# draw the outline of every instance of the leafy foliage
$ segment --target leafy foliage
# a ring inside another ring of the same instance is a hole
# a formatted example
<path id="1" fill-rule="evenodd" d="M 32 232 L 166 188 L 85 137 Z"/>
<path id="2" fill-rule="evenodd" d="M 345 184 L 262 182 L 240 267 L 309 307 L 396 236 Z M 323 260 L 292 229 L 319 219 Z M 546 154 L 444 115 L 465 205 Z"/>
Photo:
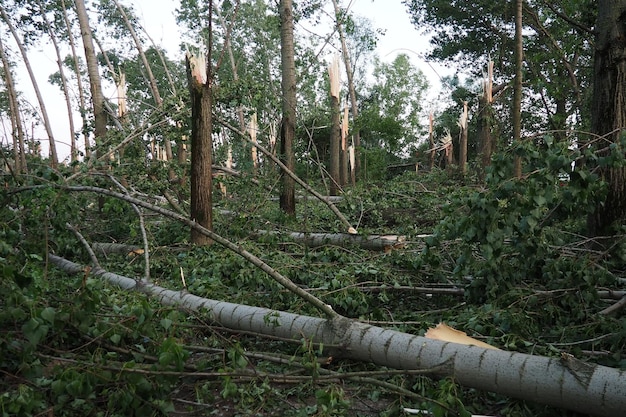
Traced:
<path id="1" fill-rule="evenodd" d="M 586 359 L 612 366 L 624 366 L 623 349 L 626 339 L 621 320 L 596 314 L 603 304 L 598 289 L 614 287 L 622 247 L 618 244 L 611 259 L 586 248 L 579 239 L 584 223 L 581 213 L 590 210 L 605 188 L 592 169 L 571 169 L 572 161 L 593 158 L 587 151 L 573 150 L 547 135 L 509 151 L 524 157 L 525 179 L 511 180 L 511 155 L 496 154 L 484 184 L 458 180 L 443 170 L 424 174 L 408 173 L 389 182 L 364 184 L 347 193 L 338 208 L 352 218 L 359 218 L 361 233 L 403 233 L 410 244 L 404 249 L 378 254 L 355 247 L 326 246 L 310 249 L 275 235 L 252 241 L 250 231 L 263 221 L 265 229 L 333 230 L 336 221 L 324 206 L 308 201 L 294 220 L 281 217 L 276 203 L 269 201 L 263 188 L 243 180 L 226 180 L 229 196 L 218 201 L 221 209 L 238 212 L 216 217 L 216 228 L 348 317 L 388 324 L 419 334 L 440 320 L 508 350 L 555 355 L 565 350 L 583 358 L 591 350 L 612 353 Z M 58 415 L 90 414 L 106 409 L 112 415 L 163 415 L 204 404 L 250 416 L 274 409 L 288 416 L 351 416 L 360 404 L 367 404 L 373 415 L 394 415 L 403 407 L 431 410 L 435 415 L 465 415 L 492 409 L 507 416 L 558 415 L 555 410 L 464 390 L 451 379 L 437 382 L 417 376 L 388 374 L 381 380 L 392 385 L 367 387 L 370 382 L 348 382 L 352 372 L 375 372 L 371 365 L 353 363 L 347 358 L 328 359 L 328 350 L 307 340 L 290 342 L 264 339 L 258 335 L 234 334 L 204 321 L 202 315 L 162 307 L 141 295 L 118 291 L 82 272 L 70 279 L 45 264 L 46 251 L 88 261 L 65 223 L 91 223 L 80 230 L 89 242 L 112 238 L 135 245 L 140 242 L 136 214 L 120 201 L 105 198 L 100 207 L 88 194 L 70 195 L 39 183 L 33 190 L 3 195 L 1 254 L 2 264 L 0 360 L 4 374 L 0 404 L 8 415 L 34 415 L 51 409 Z M 145 225 L 152 244 L 151 279 L 160 285 L 179 290 L 183 272 L 188 291 L 201 296 L 313 315 L 317 312 L 238 256 L 215 246 L 199 249 L 186 245 L 187 231 L 166 219 L 150 219 Z M 99 256 L 103 267 L 128 276 L 143 275 L 142 258 L 125 253 Z M 418 287 L 464 288 L 465 296 L 420 292 Z M 40 177 L 60 181 L 63 175 L 41 168 Z M 410 387 L 419 398 L 397 393 L 392 387 Z M 622 163 L 617 154 L 591 164 Z M 45 246 L 37 237 L 42 224 L 48 224 Z M 326 379 L 346 374 L 345 384 Z M 299 377 L 291 381 L 293 369 L 299 369 Z M 20 204 L 30 210 L 10 210 Z M 432 234 L 424 244 L 422 234 Z"/>

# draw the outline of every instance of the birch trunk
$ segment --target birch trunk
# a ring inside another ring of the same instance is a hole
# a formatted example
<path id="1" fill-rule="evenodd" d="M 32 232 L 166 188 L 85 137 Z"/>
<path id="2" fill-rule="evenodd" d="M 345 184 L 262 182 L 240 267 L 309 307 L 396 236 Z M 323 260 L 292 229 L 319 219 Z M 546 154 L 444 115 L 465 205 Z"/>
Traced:
<path id="1" fill-rule="evenodd" d="M 0 13 L 5 21 L 19 49 L 33 87 L 41 111 L 44 127 L 48 136 L 50 152 L 51 164 L 53 168 L 56 168 L 58 164 L 58 159 L 55 141 L 45 103 L 35 76 L 27 53 L 21 40 L 4 8 L 0 5 Z"/>
<path id="2" fill-rule="evenodd" d="M 626 372 L 617 369 L 586 363 L 571 357 L 551 358 L 439 341 L 361 323 L 338 315 L 330 320 L 268 309 L 207 299 L 184 292 L 170 290 L 95 268 L 91 273 L 127 290 L 137 290 L 156 298 L 165 305 L 173 305 L 207 314 L 210 320 L 230 329 L 253 332 L 269 336 L 299 340 L 303 338 L 326 345 L 338 346 L 338 354 L 344 357 L 396 369 L 412 370 L 437 369 L 436 377 L 453 377 L 461 385 L 601 417 L 621 416 L 626 408 Z M 49 255 L 50 262 L 69 273 L 84 273 L 84 267 L 54 255 Z"/>
<path id="3" fill-rule="evenodd" d="M 359 114 L 354 81 L 354 70 L 351 63 L 350 55 L 348 49 L 342 22 L 340 18 L 340 10 L 337 0 L 332 0 L 335 13 L 336 25 L 340 38 L 342 49 L 342 54 L 346 71 L 351 108 L 353 121 L 357 119 Z M 355 128 L 353 132 L 354 144 L 354 156 L 355 164 L 353 170 L 353 176 L 355 179 L 360 170 L 360 134 L 359 130 Z"/>
<path id="4" fill-rule="evenodd" d="M 522 24 L 523 0 L 516 0 L 515 25 L 515 68 L 514 91 L 514 95 L 512 111 L 513 135 L 513 143 L 516 144 L 521 141 L 521 105 L 522 97 L 523 43 Z M 515 155 L 514 164 L 514 176 L 519 179 L 522 175 L 521 157 Z"/>
<path id="5" fill-rule="evenodd" d="M 95 124 L 94 134 L 96 139 L 96 146 L 100 145 L 100 139 L 106 135 L 107 131 L 107 117 L 105 109 L 105 102 L 102 88 L 97 59 L 93 43 L 93 39 L 88 16 L 84 0 L 75 0 L 75 7 L 80 26 L 83 43 L 84 48 L 93 105 Z"/>
<path id="6" fill-rule="evenodd" d="M 291 172 L 295 172 L 295 155 L 294 146 L 296 126 L 297 92 L 295 60 L 294 29 L 293 0 L 281 0 L 279 5 L 281 26 L 280 30 L 281 36 L 282 92 L 282 111 L 281 134 L 280 156 L 283 163 Z M 296 211 L 295 194 L 295 180 L 281 170 L 282 182 L 282 190 L 280 202 L 281 209 L 289 216 L 295 216 Z"/>
<path id="7" fill-rule="evenodd" d="M 366 250 L 383 251 L 387 251 L 395 248 L 399 248 L 405 245 L 406 237 L 395 235 L 376 235 L 364 236 L 340 233 L 309 233 L 297 232 L 283 233 L 274 231 L 258 230 L 254 233 L 258 235 L 270 235 L 285 236 L 309 247 L 317 247 L 327 245 L 335 245 L 339 246 L 356 245 Z"/>
<path id="8" fill-rule="evenodd" d="M 463 111 L 461 117 L 459 121 L 460 129 L 460 138 L 459 161 L 459 169 L 462 175 L 466 174 L 467 166 L 468 137 L 468 104 L 465 100 L 463 103 Z"/>
<path id="9" fill-rule="evenodd" d="M 74 71 L 76 76 L 79 104 L 79 111 L 81 115 L 83 125 L 81 130 L 84 138 L 85 155 L 88 159 L 91 154 L 89 139 L 87 132 L 87 126 L 88 124 L 86 116 L 86 102 L 78 56 L 76 50 L 76 43 L 72 32 L 72 28 L 67 13 L 67 9 L 65 5 L 65 1 L 61 0 L 64 22 L 67 30 L 68 39 L 72 53 L 72 57 L 74 66 Z"/>
<path id="10" fill-rule="evenodd" d="M 335 196 L 339 194 L 342 186 L 341 169 L 341 148 L 340 99 L 339 61 L 336 55 L 330 64 L 328 68 L 330 84 L 330 109 L 331 113 L 330 130 L 330 153 L 329 160 L 330 164 L 329 168 L 330 180 L 330 185 L 329 194 Z"/>
<path id="11" fill-rule="evenodd" d="M 3 45 L 1 37 L 0 39 L 0 58 L 2 61 L 4 72 L 4 80 L 7 91 L 7 97 L 9 106 L 12 131 L 15 172 L 20 173 L 27 173 L 27 167 L 25 155 L 26 153 L 23 126 L 18 102 L 10 64 Z"/>

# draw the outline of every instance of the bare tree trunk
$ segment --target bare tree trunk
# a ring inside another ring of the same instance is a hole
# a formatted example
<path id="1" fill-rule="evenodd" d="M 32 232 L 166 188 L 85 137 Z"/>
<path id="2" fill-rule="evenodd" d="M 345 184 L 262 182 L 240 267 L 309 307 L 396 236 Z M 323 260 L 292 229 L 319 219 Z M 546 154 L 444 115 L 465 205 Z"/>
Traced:
<path id="1" fill-rule="evenodd" d="M 592 132 L 610 142 L 618 144 L 626 132 L 626 0 L 599 0 L 596 30 L 594 68 L 594 86 L 592 104 Z M 626 167 L 600 167 L 600 174 L 608 184 L 609 189 L 604 201 L 598 202 L 596 209 L 588 218 L 588 229 L 593 236 L 613 234 L 612 226 L 626 218 Z M 598 147 L 607 149 L 606 142 L 599 142 Z"/>
<path id="2" fill-rule="evenodd" d="M 492 133 L 492 127 L 494 120 L 494 115 L 492 106 L 493 98 L 493 61 L 489 61 L 488 65 L 487 78 L 484 82 L 484 88 L 483 95 L 479 97 L 479 105 L 477 114 L 478 134 L 478 139 L 482 161 L 480 175 L 484 179 L 486 169 L 490 164 L 494 147 Z"/>
<path id="3" fill-rule="evenodd" d="M 107 116 L 105 108 L 105 101 L 102 88 L 97 59 L 93 43 L 92 33 L 84 0 L 75 0 L 75 6 L 81 31 L 89 79 L 94 112 L 95 126 L 94 133 L 96 141 L 96 148 L 101 144 L 101 139 L 107 134 Z"/>
<path id="4" fill-rule="evenodd" d="M 459 161 L 459 168 L 462 175 L 466 174 L 467 168 L 467 160 L 468 138 L 468 104 L 465 100 L 463 103 L 463 111 L 460 120 L 460 138 Z"/>
<path id="5" fill-rule="evenodd" d="M 87 108 L 85 100 L 85 96 L 79 62 L 78 56 L 76 50 L 76 43 L 73 35 L 72 28 L 67 15 L 67 11 L 64 0 L 61 0 L 61 4 L 63 12 L 63 16 L 67 31 L 69 43 L 71 48 L 74 66 L 74 70 L 77 81 L 79 104 L 79 109 L 81 116 L 83 125 L 81 130 L 84 138 L 85 155 L 88 159 L 91 153 L 88 133 L 87 132 L 87 126 L 88 124 L 86 116 L 86 110 Z"/>
<path id="6" fill-rule="evenodd" d="M 429 144 L 430 148 L 429 159 L 429 171 L 432 171 L 434 167 L 436 151 L 435 147 L 434 136 L 434 116 L 432 112 L 430 112 L 429 117 Z"/>
<path id="7" fill-rule="evenodd" d="M 71 99 L 67 84 L 67 79 L 64 72 L 63 62 L 55 33 L 51 24 L 46 15 L 45 9 L 41 0 L 37 1 L 49 35 L 54 47 L 61 80 L 61 86 L 65 99 L 69 125 L 70 135 L 70 154 L 71 162 L 75 162 L 77 159 L 77 151 L 75 134 L 75 130 Z"/>
<path id="8" fill-rule="evenodd" d="M 280 0 L 281 38 L 282 87 L 282 110 L 281 135 L 280 156 L 283 163 L 291 172 L 295 172 L 295 155 L 294 146 L 296 126 L 296 112 L 297 100 L 296 95 L 297 89 L 296 80 L 294 34 L 293 0 Z M 280 207 L 288 216 L 295 216 L 295 181 L 288 175 L 281 171 L 283 185 L 281 194 Z"/>
<path id="9" fill-rule="evenodd" d="M 514 95 L 512 111 L 513 135 L 513 143 L 518 144 L 521 140 L 521 112 L 522 90 L 523 49 L 522 26 L 522 20 L 523 0 L 516 0 L 515 29 L 515 68 Z M 515 155 L 514 166 L 514 176 L 521 179 L 522 173 L 521 157 Z"/>
<path id="10" fill-rule="evenodd" d="M 318 344 L 338 347 L 333 356 L 349 358 L 395 369 L 414 370 L 430 370 L 435 377 L 453 377 L 460 385 L 602 417 L 621 416 L 626 408 L 626 388 L 624 371 L 584 362 L 565 354 L 558 358 L 551 358 L 436 340 L 366 324 L 336 314 L 330 318 L 320 318 L 202 298 L 186 292 L 173 291 L 148 283 L 139 283 L 133 279 L 95 268 L 90 273 L 128 290 L 137 290 L 153 296 L 165 305 L 172 305 L 207 314 L 210 321 L 226 328 L 257 333 L 285 339 L 304 338 Z M 84 273 L 84 267 L 51 254 L 49 258 L 53 264 L 69 273 Z"/>
<path id="11" fill-rule="evenodd" d="M 330 132 L 329 142 L 330 140 L 329 159 L 330 189 L 329 194 L 334 196 L 339 194 L 342 185 L 341 170 L 341 162 L 342 158 L 341 151 L 341 141 L 342 141 L 340 117 L 341 112 L 340 107 L 340 91 L 339 68 L 338 56 L 335 56 L 329 65 L 328 69 L 330 84 L 330 109 L 331 113 Z"/>
<path id="12" fill-rule="evenodd" d="M 5 83 L 7 91 L 7 96 L 9 103 L 10 116 L 12 128 L 12 133 L 14 149 L 13 148 L 14 156 L 15 172 L 20 173 L 27 173 L 27 168 L 26 159 L 25 157 L 26 153 L 23 127 L 21 115 L 10 64 L 3 45 L 1 37 L 0 38 L 0 58 L 3 64 Z"/>
<path id="13" fill-rule="evenodd" d="M 48 136 L 50 150 L 51 164 L 54 169 L 58 166 L 58 159 L 55 140 L 48 115 L 46 106 L 37 81 L 32 69 L 28 55 L 21 40 L 4 8 L 0 5 L 0 13 L 5 21 L 14 38 L 19 49 L 29 76 L 38 101 L 45 129 Z"/>
<path id="14" fill-rule="evenodd" d="M 345 66 L 348 83 L 348 87 L 353 121 L 357 119 L 359 114 L 354 81 L 354 70 L 352 67 L 350 56 L 347 46 L 341 18 L 341 12 L 337 0 L 333 0 L 333 4 L 335 13 L 336 26 L 339 34 L 342 47 L 342 53 Z M 355 161 L 354 174 L 355 179 L 360 171 L 360 132 L 355 126 L 352 134 L 354 142 L 354 159 Z"/>
<path id="15" fill-rule="evenodd" d="M 342 183 L 341 176 L 341 138 L 340 115 L 340 107 L 339 98 L 331 95 L 330 100 L 331 115 L 330 128 L 330 162 L 329 173 L 331 178 L 330 185 L 330 190 L 329 194 L 334 196 L 340 193 Z"/>
<path id="16" fill-rule="evenodd" d="M 406 246 L 406 237 L 399 235 L 373 235 L 365 236 L 343 233 L 313 233 L 293 232 L 283 233 L 275 231 L 258 230 L 253 233 L 260 236 L 269 235 L 284 236 L 308 247 L 318 247 L 326 245 L 341 246 L 345 247 L 353 245 L 361 247 L 363 249 L 375 251 L 388 251 Z"/>
<path id="17" fill-rule="evenodd" d="M 212 172 L 211 168 L 212 160 L 212 95 L 210 67 L 210 61 L 197 57 L 188 54 L 186 62 L 188 82 L 191 98 L 192 115 L 191 154 L 191 218 L 206 229 L 212 230 Z M 191 242 L 197 245 L 208 245 L 212 243 L 211 239 L 204 234 L 198 233 L 196 229 L 191 229 Z"/>
<path id="18" fill-rule="evenodd" d="M 348 141 L 348 108 L 347 103 L 344 109 L 343 116 L 341 122 L 341 185 L 344 186 L 349 183 L 349 157 L 347 141 Z"/>

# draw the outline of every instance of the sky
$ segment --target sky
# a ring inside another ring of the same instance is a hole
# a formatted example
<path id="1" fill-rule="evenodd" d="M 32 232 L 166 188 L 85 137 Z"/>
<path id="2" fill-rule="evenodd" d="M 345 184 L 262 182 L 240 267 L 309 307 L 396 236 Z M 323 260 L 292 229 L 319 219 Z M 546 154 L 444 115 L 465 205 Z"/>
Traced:
<path id="1" fill-rule="evenodd" d="M 376 28 L 384 29 L 385 33 L 379 40 L 376 51 L 381 60 L 390 62 L 400 53 L 407 54 L 415 66 L 422 70 L 431 85 L 431 93 L 440 89 L 439 76 L 447 74 L 444 68 L 435 64 L 425 62 L 421 57 L 429 48 L 427 39 L 412 25 L 405 6 L 401 0 L 351 0 L 350 10 L 356 15 L 368 18 Z M 57 70 L 56 59 L 53 51 L 48 48 L 40 48 L 29 53 L 29 57 L 34 61 L 33 67 L 47 106 L 56 140 L 60 160 L 69 156 L 69 125 L 62 95 L 58 87 L 50 85 L 47 81 L 49 75 Z M 122 0 L 123 4 L 133 6 L 141 22 L 155 42 L 175 55 L 180 41 L 174 17 L 174 11 L 178 2 L 170 0 Z M 38 106 L 26 70 L 18 69 L 17 76 L 20 88 L 33 106 Z M 39 138 L 46 137 L 43 128 L 35 129 L 35 135 Z M 0 126 L 0 136 L 5 137 L 7 127 Z M 47 153 L 47 139 L 42 141 L 42 149 Z M 113 89 L 104 93 L 112 98 L 115 94 Z M 326 36 L 328 30 L 322 29 L 322 35 Z M 81 123 L 78 115 L 74 123 Z M 343 0 L 341 4 L 346 5 L 349 0 Z M 3 138 L 3 143 L 8 140 Z"/>

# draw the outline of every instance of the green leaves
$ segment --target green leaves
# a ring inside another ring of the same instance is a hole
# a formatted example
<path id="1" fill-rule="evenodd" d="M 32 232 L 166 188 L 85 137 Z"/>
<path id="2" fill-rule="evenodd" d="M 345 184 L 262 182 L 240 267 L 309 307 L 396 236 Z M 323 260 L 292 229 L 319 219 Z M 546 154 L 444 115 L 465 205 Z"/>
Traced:
<path id="1" fill-rule="evenodd" d="M 22 331 L 24 335 L 33 347 L 36 347 L 43 339 L 47 334 L 50 328 L 48 325 L 43 324 L 43 320 L 39 318 L 32 318 L 22 325 Z"/>

